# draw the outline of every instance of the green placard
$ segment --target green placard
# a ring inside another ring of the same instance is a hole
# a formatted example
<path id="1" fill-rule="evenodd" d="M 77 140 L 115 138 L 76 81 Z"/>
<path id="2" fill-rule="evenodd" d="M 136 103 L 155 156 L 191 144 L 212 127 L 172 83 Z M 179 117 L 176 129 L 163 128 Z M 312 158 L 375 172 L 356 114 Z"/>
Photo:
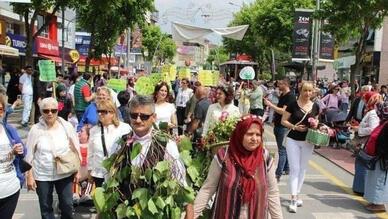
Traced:
<path id="1" fill-rule="evenodd" d="M 107 81 L 107 87 L 108 87 L 118 92 L 121 91 L 126 90 L 127 84 L 127 80 L 121 79 L 111 79 Z"/>
<path id="2" fill-rule="evenodd" d="M 56 77 L 55 64 L 53 61 L 49 60 L 39 60 L 38 63 L 39 70 L 40 74 L 39 79 L 40 81 L 49 82 L 56 81 Z"/>

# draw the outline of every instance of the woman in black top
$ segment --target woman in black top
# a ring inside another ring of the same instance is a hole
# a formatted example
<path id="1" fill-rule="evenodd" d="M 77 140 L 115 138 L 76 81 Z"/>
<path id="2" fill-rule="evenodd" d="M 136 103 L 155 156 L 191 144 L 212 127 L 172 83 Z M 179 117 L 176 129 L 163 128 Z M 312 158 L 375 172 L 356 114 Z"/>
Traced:
<path id="1" fill-rule="evenodd" d="M 319 105 L 311 101 L 311 97 L 313 96 L 314 88 L 312 83 L 307 82 L 303 82 L 301 86 L 299 98 L 288 105 L 285 112 L 283 113 L 281 122 L 283 126 L 287 127 L 290 131 L 286 137 L 286 142 L 285 143 L 290 170 L 289 175 L 289 181 L 291 197 L 291 201 L 289 207 L 290 212 L 296 213 L 297 207 L 302 206 L 303 202 L 298 198 L 304 179 L 304 175 L 308 162 L 311 157 L 314 146 L 306 141 L 307 132 L 309 127 L 316 128 L 317 123 L 313 125 L 316 127 L 311 127 L 308 120 L 311 118 L 317 119 L 319 112 Z"/>

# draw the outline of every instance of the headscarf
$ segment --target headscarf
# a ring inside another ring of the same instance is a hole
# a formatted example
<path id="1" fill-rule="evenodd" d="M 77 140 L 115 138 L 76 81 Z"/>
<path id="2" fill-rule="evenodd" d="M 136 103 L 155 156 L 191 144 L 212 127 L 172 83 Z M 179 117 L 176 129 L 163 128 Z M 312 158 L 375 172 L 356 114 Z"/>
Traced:
<path id="1" fill-rule="evenodd" d="M 376 105 L 380 102 L 382 101 L 381 95 L 379 93 L 375 92 L 368 92 L 364 93 L 363 97 L 365 101 L 366 107 L 365 106 L 365 111 L 368 112 L 371 110 L 375 109 Z"/>
<path id="2" fill-rule="evenodd" d="M 254 177 L 256 170 L 260 165 L 264 165 L 263 158 L 263 143 L 261 140 L 260 146 L 253 151 L 249 151 L 244 148 L 242 143 L 245 134 L 253 123 L 260 125 L 262 135 L 264 131 L 262 121 L 255 116 L 247 115 L 242 118 L 237 124 L 235 129 L 232 134 L 230 141 L 229 148 L 230 157 L 243 171 L 240 183 L 242 190 L 242 196 L 243 203 L 248 203 L 253 196 L 256 190 L 256 185 Z"/>
<path id="3" fill-rule="evenodd" d="M 380 102 L 377 106 L 377 111 L 376 109 L 377 114 L 379 117 L 381 121 L 381 122 L 386 121 L 388 120 L 388 100 L 387 100 L 383 102 Z"/>

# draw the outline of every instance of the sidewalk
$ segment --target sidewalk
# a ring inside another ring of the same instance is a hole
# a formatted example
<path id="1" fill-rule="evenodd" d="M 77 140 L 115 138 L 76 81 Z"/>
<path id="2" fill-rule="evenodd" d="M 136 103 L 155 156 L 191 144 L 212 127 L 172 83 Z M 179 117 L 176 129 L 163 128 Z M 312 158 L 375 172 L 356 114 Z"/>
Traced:
<path id="1" fill-rule="evenodd" d="M 355 157 L 352 156 L 353 153 L 348 150 L 344 149 L 335 149 L 331 147 L 322 147 L 318 149 L 313 150 L 318 154 L 330 161 L 341 168 L 350 173 L 354 175 L 355 170 L 354 167 L 355 161 Z"/>

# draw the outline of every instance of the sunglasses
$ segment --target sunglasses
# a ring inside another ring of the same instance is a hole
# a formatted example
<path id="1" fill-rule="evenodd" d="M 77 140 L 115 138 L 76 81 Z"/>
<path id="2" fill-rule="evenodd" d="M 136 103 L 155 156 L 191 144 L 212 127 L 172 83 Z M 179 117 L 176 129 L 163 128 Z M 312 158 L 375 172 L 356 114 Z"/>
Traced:
<path id="1" fill-rule="evenodd" d="M 99 114 L 106 115 L 112 111 L 104 110 L 97 110 L 98 115 Z"/>
<path id="2" fill-rule="evenodd" d="M 130 113 L 130 118 L 133 120 L 137 120 L 139 116 L 142 121 L 146 121 L 154 114 L 146 115 L 148 114 L 138 113 Z"/>
<path id="3" fill-rule="evenodd" d="M 49 114 L 51 111 L 52 114 L 56 114 L 58 111 L 58 109 L 44 109 L 41 111 L 45 114 Z"/>

